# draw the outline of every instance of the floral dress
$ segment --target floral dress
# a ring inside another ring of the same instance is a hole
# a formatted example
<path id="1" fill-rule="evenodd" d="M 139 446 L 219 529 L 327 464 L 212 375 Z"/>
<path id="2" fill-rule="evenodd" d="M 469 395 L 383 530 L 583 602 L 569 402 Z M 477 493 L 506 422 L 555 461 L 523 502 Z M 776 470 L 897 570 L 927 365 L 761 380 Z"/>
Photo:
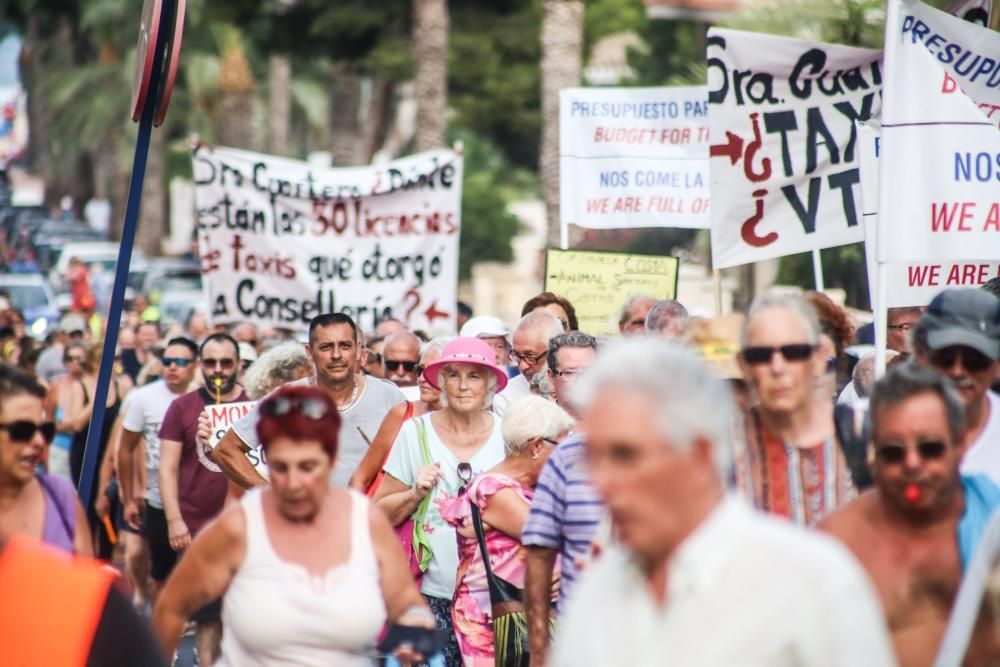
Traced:
<path id="1" fill-rule="evenodd" d="M 442 517 L 456 529 L 459 557 L 456 588 L 453 600 L 452 618 L 465 667 L 494 667 L 494 637 L 491 624 L 491 606 L 484 563 L 476 536 L 471 530 L 472 520 L 470 501 L 476 502 L 483 513 L 492 496 L 504 488 L 513 489 L 524 502 L 530 505 L 533 493 L 511 477 L 500 473 L 484 473 L 472 482 L 466 494 L 459 496 L 442 513 Z M 523 589 L 526 569 L 524 549 L 518 540 L 484 524 L 485 539 L 492 569 L 495 575 Z M 468 526 L 471 536 L 465 536 L 458 529 Z"/>

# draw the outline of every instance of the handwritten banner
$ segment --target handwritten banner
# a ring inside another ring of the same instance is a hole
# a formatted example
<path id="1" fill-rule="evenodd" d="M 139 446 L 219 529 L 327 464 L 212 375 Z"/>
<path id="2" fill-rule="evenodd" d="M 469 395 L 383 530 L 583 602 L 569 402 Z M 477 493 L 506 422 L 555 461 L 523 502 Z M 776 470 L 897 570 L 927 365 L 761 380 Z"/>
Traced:
<path id="1" fill-rule="evenodd" d="M 193 154 L 199 241 L 205 288 L 215 323 L 246 321 L 303 330 L 317 314 L 339 312 L 350 314 L 363 329 L 371 332 L 382 319 L 395 317 L 414 329 L 454 330 L 462 174 L 462 157 L 449 150 L 427 152 L 382 165 L 361 168 L 317 169 L 303 162 L 227 148 L 196 147 Z"/>
<path id="2" fill-rule="evenodd" d="M 616 317 L 619 309 L 630 296 L 637 293 L 644 293 L 660 299 L 676 298 L 679 258 L 621 253 L 548 249 L 546 258 L 545 289 L 565 297 L 574 305 L 581 330 L 594 335 L 612 335 L 618 333 Z"/>
<path id="3" fill-rule="evenodd" d="M 208 418 L 211 428 L 208 445 L 213 450 L 225 434 L 233 425 L 237 421 L 244 416 L 256 405 L 256 401 L 231 402 L 230 403 L 207 405 L 203 412 Z M 261 476 L 268 480 L 269 478 L 265 455 L 262 447 L 258 447 L 246 453 L 247 458 Z"/>
<path id="4" fill-rule="evenodd" d="M 769 35 L 711 28 L 708 34 L 707 57 L 711 138 L 712 236 L 713 265 L 720 268 L 861 241 L 859 174 L 854 122 L 880 115 L 881 51 L 842 46 Z"/>
<path id="5" fill-rule="evenodd" d="M 560 207 L 562 223 L 591 228 L 673 227 L 704 228 L 710 227 L 708 161 L 709 140 L 707 90 L 704 86 L 650 88 L 581 88 L 560 90 Z"/>

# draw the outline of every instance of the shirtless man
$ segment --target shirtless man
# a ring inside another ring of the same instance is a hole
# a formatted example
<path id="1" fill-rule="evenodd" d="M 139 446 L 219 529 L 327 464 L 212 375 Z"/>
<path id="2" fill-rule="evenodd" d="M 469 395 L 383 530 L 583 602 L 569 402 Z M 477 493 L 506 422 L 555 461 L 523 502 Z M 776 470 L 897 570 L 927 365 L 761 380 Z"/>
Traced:
<path id="1" fill-rule="evenodd" d="M 867 570 L 880 595 L 900 667 L 931 666 L 943 635 L 963 571 L 980 538 L 990 511 L 1000 503 L 1000 491 L 984 476 L 962 477 L 959 472 L 964 432 L 964 405 L 948 378 L 925 367 L 907 364 L 894 367 L 876 386 L 871 401 L 874 488 L 826 518 L 817 526 L 844 542 Z"/>

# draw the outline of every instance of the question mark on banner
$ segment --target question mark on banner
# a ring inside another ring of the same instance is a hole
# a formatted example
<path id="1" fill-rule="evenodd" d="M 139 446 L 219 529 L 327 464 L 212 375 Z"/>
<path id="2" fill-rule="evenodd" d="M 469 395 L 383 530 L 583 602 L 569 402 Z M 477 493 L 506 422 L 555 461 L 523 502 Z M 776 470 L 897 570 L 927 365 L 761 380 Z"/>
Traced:
<path id="1" fill-rule="evenodd" d="M 415 287 L 407 291 L 404 296 L 404 303 L 409 303 L 411 296 L 414 303 L 406 309 L 405 322 L 409 324 L 412 313 L 417 309 L 420 304 L 421 300 L 420 294 Z"/>
<path id="2" fill-rule="evenodd" d="M 778 234 L 773 231 L 764 236 L 758 235 L 756 229 L 763 216 L 764 210 L 764 203 L 763 198 L 767 193 L 767 189 L 757 189 L 752 194 L 755 198 L 755 213 L 742 224 L 741 229 L 741 236 L 746 243 L 754 247 L 764 247 L 774 242 L 778 239 Z"/>
<path id="3" fill-rule="evenodd" d="M 759 113 L 751 113 L 750 117 L 752 124 L 754 137 L 754 141 L 748 142 L 744 156 L 744 171 L 747 178 L 752 182 L 759 182 L 764 181 L 770 178 L 772 172 L 771 167 L 771 159 L 766 157 L 761 160 L 761 169 L 758 171 L 753 168 L 752 162 L 762 145 L 762 138 L 759 123 Z"/>

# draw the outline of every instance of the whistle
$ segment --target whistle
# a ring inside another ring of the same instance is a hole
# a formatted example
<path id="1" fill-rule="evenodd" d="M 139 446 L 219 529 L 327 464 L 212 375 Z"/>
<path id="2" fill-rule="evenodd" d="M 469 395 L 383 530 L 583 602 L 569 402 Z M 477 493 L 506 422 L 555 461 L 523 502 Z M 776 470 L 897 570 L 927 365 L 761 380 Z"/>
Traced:
<path id="1" fill-rule="evenodd" d="M 216 393 L 217 404 L 221 404 L 221 387 L 223 383 L 223 379 L 216 377 L 218 378 L 214 378 L 213 383 L 215 385 Z"/>
<path id="2" fill-rule="evenodd" d="M 904 491 L 904 499 L 911 504 L 915 504 L 920 501 L 921 493 L 919 485 L 913 483 L 906 485 Z"/>

